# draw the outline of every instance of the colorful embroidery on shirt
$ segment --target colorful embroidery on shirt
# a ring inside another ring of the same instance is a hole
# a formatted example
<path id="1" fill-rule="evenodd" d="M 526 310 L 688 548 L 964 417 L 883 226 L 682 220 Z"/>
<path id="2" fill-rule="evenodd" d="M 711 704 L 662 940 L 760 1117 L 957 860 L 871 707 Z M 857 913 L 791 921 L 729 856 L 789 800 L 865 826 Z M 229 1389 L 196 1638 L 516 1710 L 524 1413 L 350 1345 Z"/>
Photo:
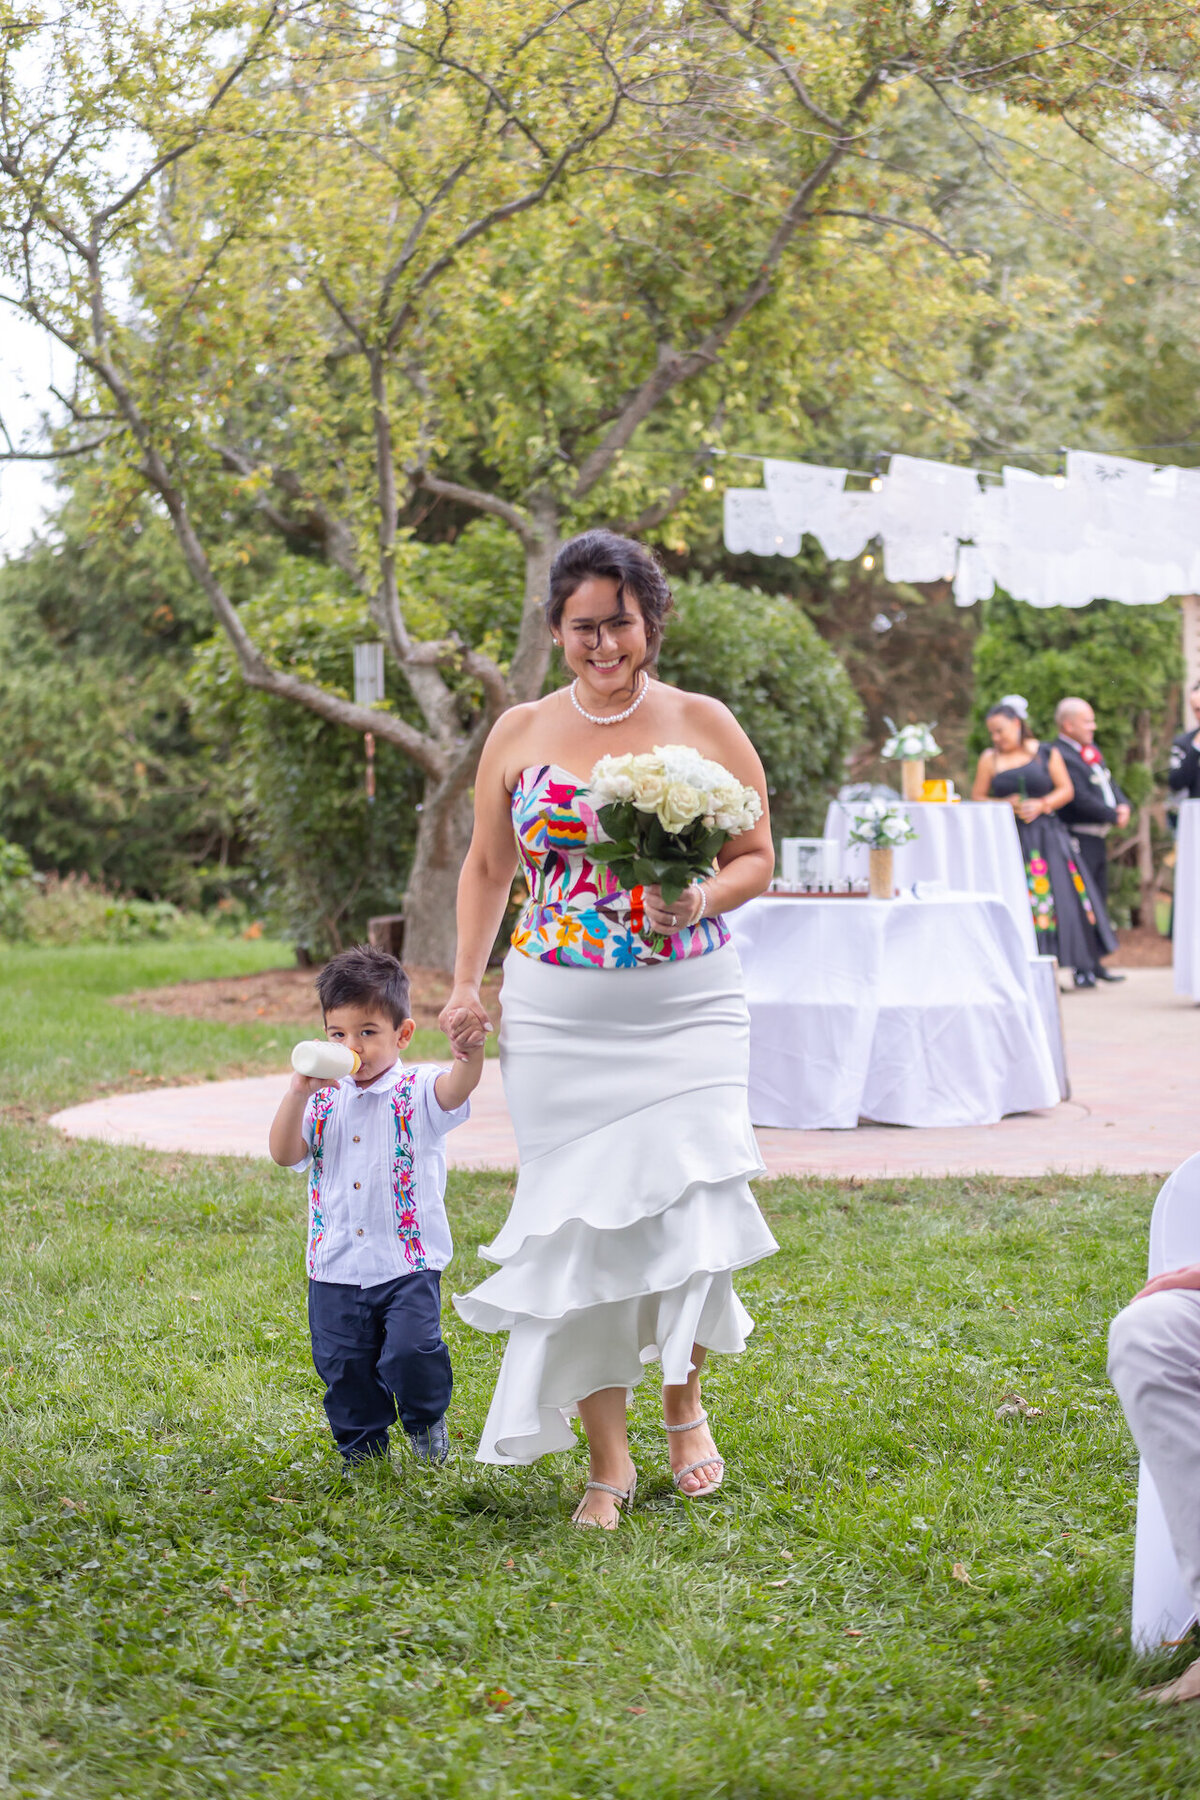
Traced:
<path id="1" fill-rule="evenodd" d="M 320 1188 L 322 1175 L 326 1125 L 335 1100 L 337 1088 L 330 1087 L 318 1090 L 312 1101 L 312 1158 L 309 1181 L 310 1225 L 308 1253 L 308 1274 L 314 1276 L 317 1255 L 325 1234 L 325 1222 L 320 1200 Z"/>
<path id="2" fill-rule="evenodd" d="M 414 1151 L 412 1124 L 413 1098 L 416 1077 L 413 1071 L 403 1076 L 393 1091 L 392 1100 L 395 1123 L 395 1135 L 392 1169 L 393 1198 L 398 1234 L 407 1266 L 414 1271 L 427 1268 L 426 1257 L 422 1244 L 415 1192 Z"/>
<path id="3" fill-rule="evenodd" d="M 643 889 L 623 890 L 608 866 L 594 864 L 586 855 L 587 844 L 602 835 L 596 815 L 586 799 L 586 788 L 570 780 L 555 779 L 553 765 L 540 765 L 523 770 L 512 793 L 512 813 L 518 851 L 531 895 L 518 918 L 511 940 L 515 949 L 534 959 L 577 968 L 627 968 L 692 958 L 722 947 L 730 938 L 722 918 L 707 918 L 666 937 L 643 935 Z"/>

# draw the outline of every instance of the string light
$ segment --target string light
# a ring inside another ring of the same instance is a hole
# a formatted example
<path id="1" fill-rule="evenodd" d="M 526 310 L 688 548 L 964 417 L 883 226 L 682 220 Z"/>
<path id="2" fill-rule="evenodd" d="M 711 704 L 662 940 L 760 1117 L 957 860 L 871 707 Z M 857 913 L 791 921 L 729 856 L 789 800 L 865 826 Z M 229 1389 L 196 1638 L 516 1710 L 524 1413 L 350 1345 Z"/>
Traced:
<path id="1" fill-rule="evenodd" d="M 708 471 L 703 475 L 701 483 L 702 487 L 706 492 L 712 492 L 716 484 L 714 475 L 712 471 Z"/>
<path id="2" fill-rule="evenodd" d="M 883 484 L 882 478 L 878 475 L 873 475 L 870 481 L 870 491 L 878 493 L 882 490 Z"/>
<path id="3" fill-rule="evenodd" d="M 1058 474 L 1053 477 L 1053 484 L 1057 490 L 1061 490 L 1065 489 L 1067 482 L 1066 476 L 1062 474 Z"/>
<path id="4" fill-rule="evenodd" d="M 875 559 L 872 554 L 868 553 L 862 557 L 862 566 L 864 570 L 869 571 L 873 570 L 875 563 Z"/>

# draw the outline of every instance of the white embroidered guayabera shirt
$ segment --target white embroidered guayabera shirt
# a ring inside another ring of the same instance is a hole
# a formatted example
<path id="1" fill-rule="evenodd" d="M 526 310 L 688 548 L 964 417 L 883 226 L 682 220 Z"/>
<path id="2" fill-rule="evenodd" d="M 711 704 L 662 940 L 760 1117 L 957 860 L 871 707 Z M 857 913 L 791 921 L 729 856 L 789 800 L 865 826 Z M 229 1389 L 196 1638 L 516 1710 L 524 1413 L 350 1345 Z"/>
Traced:
<path id="1" fill-rule="evenodd" d="M 438 1067 L 423 1064 L 407 1070 L 398 1062 L 371 1086 L 360 1089 L 351 1075 L 309 1097 L 301 1127 L 309 1152 L 294 1169 L 309 1173 L 309 1277 L 319 1281 L 371 1287 L 422 1269 L 442 1270 L 450 1260 L 453 1248 L 444 1202 L 446 1179 L 445 1136 L 470 1116 L 470 1101 L 451 1112 L 442 1111 L 435 1095 Z"/>

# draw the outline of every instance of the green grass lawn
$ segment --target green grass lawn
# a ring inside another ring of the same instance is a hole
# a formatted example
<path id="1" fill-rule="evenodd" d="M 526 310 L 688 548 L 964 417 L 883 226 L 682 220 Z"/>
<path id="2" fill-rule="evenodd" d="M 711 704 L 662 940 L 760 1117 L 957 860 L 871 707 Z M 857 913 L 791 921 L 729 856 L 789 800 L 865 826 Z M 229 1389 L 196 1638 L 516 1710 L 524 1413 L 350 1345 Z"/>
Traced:
<path id="1" fill-rule="evenodd" d="M 1200 1789 L 1200 1721 L 1139 1703 L 1136 1688 L 1187 1660 L 1134 1663 L 1127 1635 L 1135 1457 L 1103 1371 L 1106 1323 L 1141 1277 L 1152 1180 L 764 1183 L 760 1195 L 784 1249 L 738 1283 L 758 1325 L 746 1356 L 717 1364 L 705 1392 L 730 1469 L 721 1498 L 688 1506 L 671 1495 L 650 1386 L 637 1393 L 632 1428 L 643 1485 L 635 1513 L 614 1537 L 571 1532 L 564 1520 L 582 1474 L 578 1457 L 502 1472 L 470 1461 L 501 1349 L 447 1317 L 457 1376 L 453 1467 L 433 1474 L 405 1462 L 346 1483 L 327 1436 L 303 1321 L 303 1184 L 263 1163 L 158 1156 L 64 1142 L 36 1116 L 126 1077 L 278 1064 L 270 1026 L 206 1026 L 123 1013 L 104 998 L 125 988 L 262 966 L 271 946 L 222 943 L 0 957 L 3 1091 L 0 1192 L 9 1250 L 0 1302 L 0 1393 L 3 1397 L 0 1647 L 5 1701 L 0 1791 L 22 1797 L 261 1796 L 289 1800 L 488 1795 L 625 1800 L 872 1800 L 1195 1795 Z M 452 1176 L 449 1202 L 460 1248 L 446 1292 L 478 1278 L 474 1249 L 504 1215 L 508 1177 Z M 997 1420 L 996 1406 L 1015 1389 L 1041 1416 Z"/>

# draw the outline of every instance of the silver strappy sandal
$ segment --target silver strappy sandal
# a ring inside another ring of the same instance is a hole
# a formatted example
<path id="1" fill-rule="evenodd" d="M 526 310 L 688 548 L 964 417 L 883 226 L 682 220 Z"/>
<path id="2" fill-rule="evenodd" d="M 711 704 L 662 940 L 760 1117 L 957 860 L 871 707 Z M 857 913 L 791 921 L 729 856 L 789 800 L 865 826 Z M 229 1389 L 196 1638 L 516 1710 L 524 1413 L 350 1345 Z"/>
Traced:
<path id="1" fill-rule="evenodd" d="M 684 1492 L 683 1497 L 689 1499 L 697 1499 L 714 1493 L 722 1485 L 725 1460 L 715 1452 L 672 1473 L 673 1486 L 677 1492 L 681 1491 L 680 1484 L 685 1477 L 699 1469 L 714 1464 L 719 1465 L 721 1472 L 717 1479 L 697 1489 Z M 708 1422 L 708 1412 L 702 1408 L 698 1419 L 682 1424 L 664 1424 L 662 1429 L 669 1434 L 693 1430 Z"/>
<path id="2" fill-rule="evenodd" d="M 611 1527 L 601 1525 L 598 1520 L 582 1517 L 587 1491 L 602 1491 L 614 1496 L 617 1501 L 618 1521 L 621 1514 L 629 1510 L 633 1504 L 637 1483 L 637 1472 L 635 1467 L 628 1490 L 623 1490 L 611 1484 L 590 1480 L 585 1485 L 584 1494 L 571 1517 L 571 1523 L 582 1528 L 590 1528 L 616 1530 L 616 1521 Z"/>

